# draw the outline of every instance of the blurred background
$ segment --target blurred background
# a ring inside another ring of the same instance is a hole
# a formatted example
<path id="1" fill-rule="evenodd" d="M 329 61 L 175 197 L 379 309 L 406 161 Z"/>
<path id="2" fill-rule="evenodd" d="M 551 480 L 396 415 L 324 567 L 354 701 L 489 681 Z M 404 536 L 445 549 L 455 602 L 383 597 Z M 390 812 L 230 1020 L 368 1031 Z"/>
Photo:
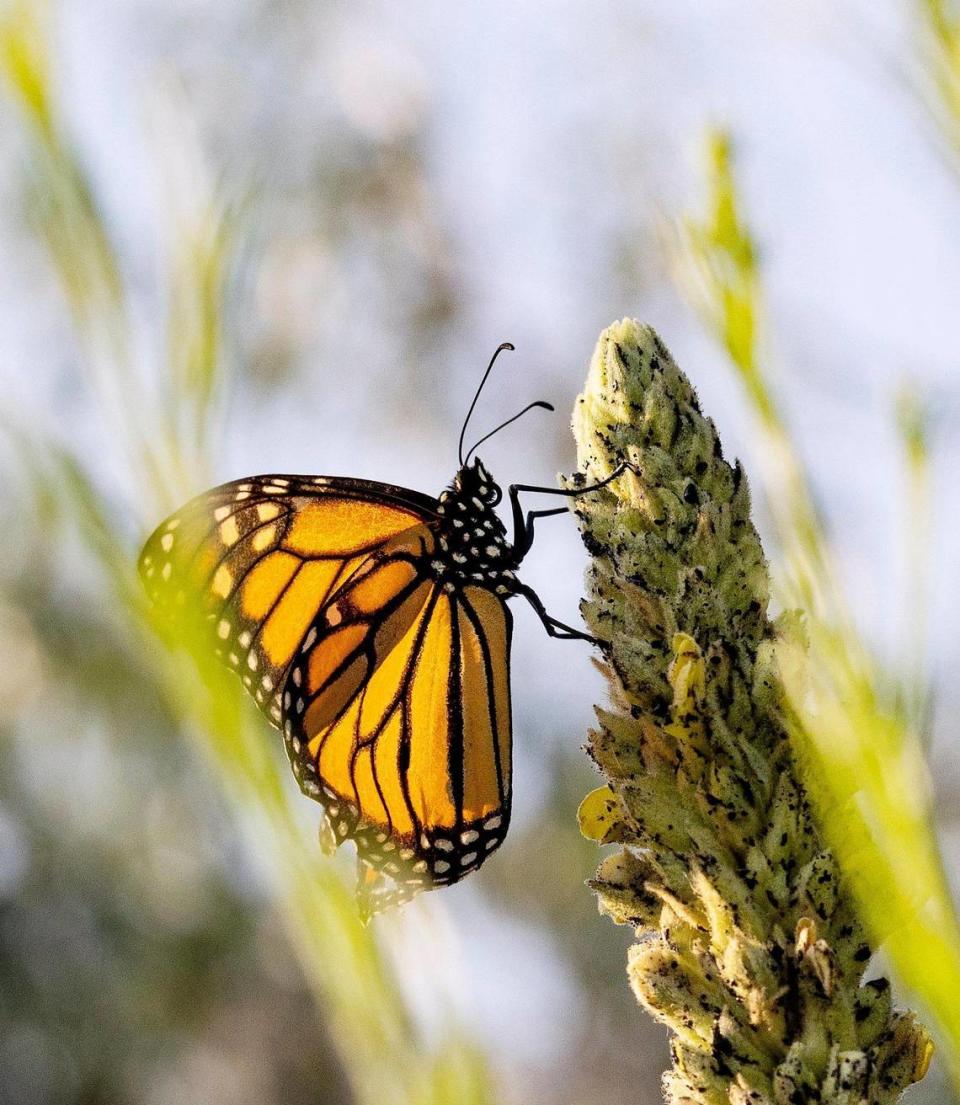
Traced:
<path id="1" fill-rule="evenodd" d="M 5 1105 L 151 1105 L 399 1101 L 656 1103 L 667 1037 L 636 1008 L 623 973 L 629 935 L 599 916 L 587 886 L 598 851 L 577 832 L 576 804 L 598 780 L 579 748 L 606 689 L 585 645 L 549 640 L 528 608 L 515 610 L 515 817 L 507 843 L 477 877 L 359 929 L 352 907 L 352 863 L 323 861 L 316 846 L 317 811 L 296 790 L 274 733 L 235 702 L 234 688 L 164 652 L 147 625 L 131 570 L 142 538 L 165 513 L 213 483 L 259 472 L 348 473 L 437 493 L 454 473 L 459 425 L 491 351 L 511 340 L 472 425 L 484 431 L 537 397 L 554 402 L 557 415 L 533 414 L 483 447 L 484 460 L 499 481 L 548 484 L 575 464 L 567 418 L 599 330 L 624 314 L 652 322 L 696 385 L 726 444 L 758 484 L 766 460 L 747 394 L 692 285 L 697 234 L 716 182 L 707 134 L 730 134 L 739 203 L 756 241 L 756 301 L 763 304 L 763 365 L 808 471 L 855 619 L 881 660 L 911 687 L 933 771 L 933 821 L 954 893 L 960 844 L 958 761 L 960 357 L 960 28 L 952 6 L 932 0 L 753 0 L 450 4 L 284 0 L 9 0 L 2 10 L 0 141 L 0 458 L 0 1101 Z M 571 519 L 546 521 L 523 572 L 556 617 L 576 622 L 585 558 Z M 913 1105 L 952 1100 L 941 1064 L 908 1095 Z M 776 529 L 759 493 L 757 517 L 776 568 Z"/>

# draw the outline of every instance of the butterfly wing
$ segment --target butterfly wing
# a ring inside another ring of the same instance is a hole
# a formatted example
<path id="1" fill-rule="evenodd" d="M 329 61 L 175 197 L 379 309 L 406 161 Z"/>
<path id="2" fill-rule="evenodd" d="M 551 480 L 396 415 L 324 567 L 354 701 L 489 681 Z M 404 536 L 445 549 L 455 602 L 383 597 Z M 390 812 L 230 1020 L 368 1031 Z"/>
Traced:
<path id="1" fill-rule="evenodd" d="M 214 649 L 237 673 L 273 724 L 281 724 L 281 692 L 291 663 L 318 612 L 369 559 L 370 555 L 405 533 L 426 553 L 432 548 L 433 536 L 429 523 L 435 516 L 435 499 L 390 485 L 343 478 L 276 475 L 233 481 L 196 498 L 158 527 L 143 548 L 138 568 L 155 607 L 169 615 L 198 612 L 211 633 Z"/>
<path id="2" fill-rule="evenodd" d="M 319 612 L 290 671 L 283 702 L 283 730 L 293 769 L 303 791 L 323 804 L 335 842 L 355 839 L 361 861 L 394 881 L 396 887 L 367 894 L 373 912 L 408 898 L 420 890 L 451 883 L 476 869 L 501 842 L 508 828 L 510 808 L 511 739 L 509 654 L 512 620 L 503 600 L 479 585 L 450 590 L 422 573 L 413 544 L 406 538 L 371 555 L 368 566 L 343 584 Z"/>
<path id="3" fill-rule="evenodd" d="M 487 587 L 442 585 L 430 570 L 437 539 L 436 499 L 389 485 L 327 477 L 265 476 L 228 483 L 194 500 L 156 529 L 141 554 L 140 572 L 155 606 L 168 613 L 197 608 L 220 657 L 237 672 L 270 721 L 282 726 L 291 763 L 302 790 L 324 806 L 330 834 L 338 844 L 352 838 L 367 869 L 391 877 L 397 886 L 367 893 L 372 911 L 405 900 L 421 889 L 452 883 L 478 867 L 505 837 L 510 813 L 511 738 L 509 656 L 512 619 L 502 599 Z"/>

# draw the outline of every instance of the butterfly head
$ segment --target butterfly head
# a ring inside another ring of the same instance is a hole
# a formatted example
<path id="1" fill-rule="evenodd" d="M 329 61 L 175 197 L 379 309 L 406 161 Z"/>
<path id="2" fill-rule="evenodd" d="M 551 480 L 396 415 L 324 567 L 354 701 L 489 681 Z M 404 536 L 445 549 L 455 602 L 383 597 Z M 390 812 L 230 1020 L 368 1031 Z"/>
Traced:
<path id="1" fill-rule="evenodd" d="M 502 490 L 478 457 L 460 468 L 455 478 L 453 486 L 458 493 L 465 497 L 478 500 L 485 507 L 494 507 L 502 500 Z"/>
<path id="2" fill-rule="evenodd" d="M 476 460 L 461 467 L 450 484 L 439 497 L 437 512 L 439 516 L 438 545 L 431 567 L 439 578 L 452 589 L 465 585 L 478 583 L 491 588 L 509 590 L 513 576 L 512 549 L 506 537 L 506 531 L 494 508 L 502 497 L 501 489 L 480 460 Z"/>
<path id="3" fill-rule="evenodd" d="M 466 516 L 480 523 L 498 519 L 493 509 L 503 498 L 502 489 L 478 457 L 460 467 L 450 484 L 439 497 L 439 512 L 452 518 Z"/>

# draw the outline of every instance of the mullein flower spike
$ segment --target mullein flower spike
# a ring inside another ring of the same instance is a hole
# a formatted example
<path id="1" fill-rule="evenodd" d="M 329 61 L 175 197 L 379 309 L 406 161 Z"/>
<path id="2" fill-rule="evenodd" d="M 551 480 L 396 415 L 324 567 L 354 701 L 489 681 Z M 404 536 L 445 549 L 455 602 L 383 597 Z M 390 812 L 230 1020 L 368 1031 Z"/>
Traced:
<path id="1" fill-rule="evenodd" d="M 579 816 L 585 836 L 619 848 L 604 859 L 593 882 L 601 909 L 618 923 L 635 925 L 639 940 L 628 952 L 628 978 L 640 1004 L 672 1030 L 673 1067 L 664 1077 L 665 1097 L 673 1105 L 886 1105 L 926 1072 L 933 1046 L 911 1014 L 893 1010 L 887 980 L 862 981 L 872 952 L 833 858 L 820 837 L 791 748 L 777 663 L 777 638 L 800 636 L 797 617 L 768 618 L 768 569 L 750 513 L 749 488 L 741 466 L 726 463 L 714 423 L 702 413 L 695 392 L 652 328 L 624 319 L 601 334 L 574 418 L 580 472 L 567 485 L 602 480 L 625 460 L 633 467 L 605 490 L 574 501 L 584 541 L 592 558 L 584 614 L 592 633 L 604 643 L 614 705 L 600 710 L 588 750 L 608 782 L 584 800 Z"/>

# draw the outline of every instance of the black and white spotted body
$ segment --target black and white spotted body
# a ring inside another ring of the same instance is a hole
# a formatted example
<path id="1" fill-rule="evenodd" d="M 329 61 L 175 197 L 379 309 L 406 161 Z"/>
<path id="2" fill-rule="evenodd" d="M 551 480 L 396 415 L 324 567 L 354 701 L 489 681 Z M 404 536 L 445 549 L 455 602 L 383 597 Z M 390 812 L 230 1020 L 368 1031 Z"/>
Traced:
<path id="1" fill-rule="evenodd" d="M 437 500 L 437 546 L 430 560 L 430 572 L 449 593 L 467 585 L 483 586 L 504 597 L 514 594 L 516 578 L 513 570 L 517 565 L 514 547 L 507 538 L 506 529 L 494 509 L 502 498 L 502 491 L 478 458 L 471 466 L 463 466 Z"/>

